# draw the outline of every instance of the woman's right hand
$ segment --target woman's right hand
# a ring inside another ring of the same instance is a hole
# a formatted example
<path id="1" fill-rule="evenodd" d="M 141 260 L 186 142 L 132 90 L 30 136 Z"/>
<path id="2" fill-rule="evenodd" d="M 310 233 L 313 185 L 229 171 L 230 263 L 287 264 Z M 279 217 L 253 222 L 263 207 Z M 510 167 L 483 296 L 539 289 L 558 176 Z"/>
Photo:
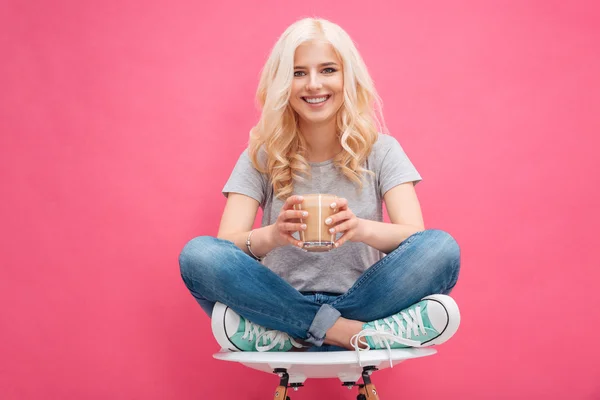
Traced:
<path id="1" fill-rule="evenodd" d="M 292 235 L 293 232 L 297 232 L 306 229 L 306 225 L 300 222 L 300 218 L 306 218 L 308 215 L 307 211 L 303 210 L 295 210 L 294 206 L 303 202 L 302 196 L 293 195 L 287 198 L 276 221 L 272 226 L 273 238 L 278 247 L 291 244 L 292 245 L 302 248 L 303 244 L 302 242 L 295 239 Z"/>

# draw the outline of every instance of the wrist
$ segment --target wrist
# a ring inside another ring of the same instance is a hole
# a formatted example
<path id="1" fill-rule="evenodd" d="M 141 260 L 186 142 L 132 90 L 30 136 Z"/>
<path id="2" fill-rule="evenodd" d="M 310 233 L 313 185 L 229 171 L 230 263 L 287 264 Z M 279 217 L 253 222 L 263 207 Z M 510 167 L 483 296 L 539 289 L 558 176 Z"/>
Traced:
<path id="1" fill-rule="evenodd" d="M 275 224 L 272 224 L 266 227 L 266 229 L 268 234 L 266 235 L 268 242 L 268 247 L 271 249 L 276 248 L 281 246 L 278 241 L 278 236 L 276 226 Z"/>
<path id="2" fill-rule="evenodd" d="M 257 256 L 256 245 L 253 249 L 252 246 L 252 238 L 254 233 L 256 233 L 256 229 L 255 231 L 254 229 L 249 232 L 245 243 L 248 251 L 249 255 L 260 262 L 261 261 L 263 257 L 260 257 L 258 254 Z"/>
<path id="3" fill-rule="evenodd" d="M 371 235 L 371 231 L 370 229 L 371 227 L 369 223 L 371 221 L 360 218 L 357 218 L 358 222 L 358 223 L 354 237 L 354 241 L 359 242 L 366 242 L 370 236 Z"/>

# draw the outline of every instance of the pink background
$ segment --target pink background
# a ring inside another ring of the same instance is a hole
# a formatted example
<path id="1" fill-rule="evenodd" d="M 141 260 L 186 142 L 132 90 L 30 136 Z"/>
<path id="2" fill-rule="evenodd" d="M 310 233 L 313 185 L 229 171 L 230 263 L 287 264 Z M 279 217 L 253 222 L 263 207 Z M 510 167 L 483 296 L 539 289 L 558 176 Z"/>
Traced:
<path id="1" fill-rule="evenodd" d="M 100 2 L 62 0 L 31 2 L 11 0 L 0 5 L 0 171 L 1 175 L 0 392 L 1 399 L 271 399 L 277 377 L 211 359 L 218 347 L 211 334 L 209 320 L 183 286 L 176 258 L 185 242 L 196 235 L 215 235 L 225 200 L 220 193 L 258 115 L 253 103 L 259 72 L 278 35 L 299 17 L 318 15 L 342 25 L 356 41 L 384 100 L 386 121 L 425 179 L 417 188 L 427 227 L 449 230 L 462 246 L 462 274 L 454 294 L 464 317 L 459 333 L 433 357 L 409 362 L 374 375 L 382 399 L 599 399 L 600 393 L 598 270 L 599 181 L 600 83 L 600 11 L 596 2 L 530 1 L 389 1 L 385 2 L 329 1 L 282 2 L 120 1 Z M 338 379 L 309 381 L 292 399 L 315 399 L 320 392 L 329 398 L 355 399 L 355 394 L 340 387 Z"/>

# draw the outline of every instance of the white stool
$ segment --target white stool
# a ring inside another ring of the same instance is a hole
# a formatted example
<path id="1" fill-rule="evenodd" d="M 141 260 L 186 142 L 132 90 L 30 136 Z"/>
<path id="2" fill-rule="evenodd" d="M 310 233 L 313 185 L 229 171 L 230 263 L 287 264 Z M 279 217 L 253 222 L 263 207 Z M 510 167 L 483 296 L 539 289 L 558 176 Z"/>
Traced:
<path id="1" fill-rule="evenodd" d="M 234 352 L 222 350 L 212 356 L 220 360 L 238 362 L 248 367 L 261 371 L 277 374 L 280 378 L 280 382 L 275 392 L 274 400 L 290 400 L 287 394 L 288 388 L 299 389 L 307 378 L 339 378 L 343 385 L 349 388 L 358 385 L 359 393 L 356 400 L 379 400 L 377 392 L 369 377 L 374 371 L 390 367 L 390 360 L 394 366 L 408 359 L 418 358 L 435 354 L 437 350 L 427 347 L 425 348 L 412 348 L 389 350 L 369 350 L 360 352 L 360 364 L 355 351 L 307 352 Z M 362 385 L 356 383 L 362 375 L 363 381 Z"/>

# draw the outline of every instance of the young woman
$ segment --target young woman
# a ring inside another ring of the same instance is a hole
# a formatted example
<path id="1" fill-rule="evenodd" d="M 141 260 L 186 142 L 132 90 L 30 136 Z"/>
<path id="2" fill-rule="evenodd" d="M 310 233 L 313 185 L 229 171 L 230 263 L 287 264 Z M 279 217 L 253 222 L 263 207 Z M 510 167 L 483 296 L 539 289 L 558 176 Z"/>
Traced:
<path id="1" fill-rule="evenodd" d="M 460 262 L 460 249 L 453 237 L 442 230 L 426 230 L 414 187 L 421 177 L 395 138 L 383 133 L 380 102 L 366 67 L 348 34 L 338 26 L 326 20 L 307 18 L 292 24 L 277 41 L 262 72 L 257 94 L 262 111 L 258 124 L 251 130 L 249 146 L 240 156 L 223 190 L 227 200 L 217 237 L 196 237 L 186 244 L 179 257 L 182 278 L 195 299 L 212 319 L 213 334 L 222 347 L 234 351 L 261 351 L 373 349 L 428 346 L 445 342 L 458 330 L 460 315 L 456 303 L 447 295 L 456 284 Z M 297 234 L 306 227 L 299 222 L 303 212 L 294 209 L 306 193 L 332 193 L 340 198 L 333 207 L 338 209 L 329 222 L 336 239 L 335 248 L 325 253 L 305 252 Z M 259 205 L 263 209 L 262 228 L 251 230 Z M 391 223 L 382 222 L 382 200 L 386 206 Z"/>

